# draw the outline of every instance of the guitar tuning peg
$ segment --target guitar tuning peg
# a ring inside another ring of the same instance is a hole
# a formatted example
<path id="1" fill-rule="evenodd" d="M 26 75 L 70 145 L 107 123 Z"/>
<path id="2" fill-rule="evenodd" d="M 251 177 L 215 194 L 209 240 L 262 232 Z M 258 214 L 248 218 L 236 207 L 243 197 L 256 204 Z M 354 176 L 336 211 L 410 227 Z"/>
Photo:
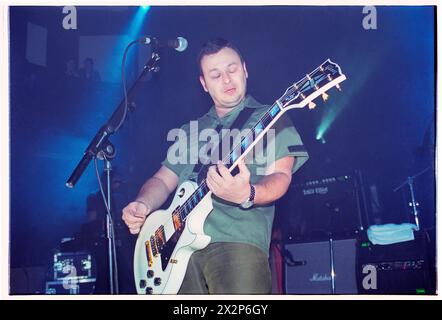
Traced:
<path id="1" fill-rule="evenodd" d="M 312 100 L 311 102 L 309 102 L 308 107 L 309 109 L 313 109 L 317 106 L 316 105 Z"/>
<path id="2" fill-rule="evenodd" d="M 336 88 L 340 91 L 342 91 L 342 89 L 338 83 L 336 86 Z"/>
<path id="3" fill-rule="evenodd" d="M 329 95 L 324 92 L 323 94 L 322 92 L 322 97 L 324 101 L 324 102 L 328 100 Z"/>

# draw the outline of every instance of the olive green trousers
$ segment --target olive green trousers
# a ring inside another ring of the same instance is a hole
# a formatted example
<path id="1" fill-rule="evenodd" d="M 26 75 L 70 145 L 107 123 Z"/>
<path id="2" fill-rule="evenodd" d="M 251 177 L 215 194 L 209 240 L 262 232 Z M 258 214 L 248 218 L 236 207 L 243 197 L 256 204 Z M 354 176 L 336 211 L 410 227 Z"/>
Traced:
<path id="1" fill-rule="evenodd" d="M 184 280 L 178 294 L 271 294 L 271 274 L 268 259 L 265 253 L 257 247 L 252 245 L 240 243 L 224 243 L 220 242 L 210 244 L 204 249 L 194 252 L 190 259 Z"/>

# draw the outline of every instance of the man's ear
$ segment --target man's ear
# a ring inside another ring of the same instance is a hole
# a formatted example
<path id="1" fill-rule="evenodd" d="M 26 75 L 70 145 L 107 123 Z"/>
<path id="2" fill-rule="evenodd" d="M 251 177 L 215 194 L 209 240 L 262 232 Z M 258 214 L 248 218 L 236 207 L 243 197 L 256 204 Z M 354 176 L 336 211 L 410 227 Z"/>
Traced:
<path id="1" fill-rule="evenodd" d="M 208 91 L 204 77 L 200 75 L 199 79 L 202 86 L 205 92 L 209 92 Z"/>
<path id="2" fill-rule="evenodd" d="M 247 79 L 248 78 L 248 74 L 245 62 L 243 62 L 243 67 L 246 78 Z"/>

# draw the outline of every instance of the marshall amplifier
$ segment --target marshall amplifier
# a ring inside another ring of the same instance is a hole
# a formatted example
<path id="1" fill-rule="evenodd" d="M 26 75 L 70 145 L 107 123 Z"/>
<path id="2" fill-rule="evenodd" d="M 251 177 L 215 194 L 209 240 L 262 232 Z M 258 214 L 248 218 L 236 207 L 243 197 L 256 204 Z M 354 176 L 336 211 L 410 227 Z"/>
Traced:
<path id="1" fill-rule="evenodd" d="M 338 240 L 304 243 L 294 243 L 285 245 L 283 252 L 285 263 L 284 281 L 286 294 L 357 294 L 356 273 L 356 239 L 346 239 L 342 240 Z M 333 272 L 335 276 L 332 282 L 332 276 Z"/>
<path id="2" fill-rule="evenodd" d="M 359 232 L 363 230 L 363 212 L 366 212 L 365 207 L 364 195 L 362 191 L 359 175 L 357 173 L 354 175 L 346 175 L 329 177 L 311 180 L 298 184 L 292 184 L 286 194 L 281 200 L 277 202 L 277 207 L 275 222 L 276 227 L 281 229 L 282 234 L 285 241 L 299 241 L 306 242 L 326 240 L 330 238 L 351 238 L 356 237 Z"/>

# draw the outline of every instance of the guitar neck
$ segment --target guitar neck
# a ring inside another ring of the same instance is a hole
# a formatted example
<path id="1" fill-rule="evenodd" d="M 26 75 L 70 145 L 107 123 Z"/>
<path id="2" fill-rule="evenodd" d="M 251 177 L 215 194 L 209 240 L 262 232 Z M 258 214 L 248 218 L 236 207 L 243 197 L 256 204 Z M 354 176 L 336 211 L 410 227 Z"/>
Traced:
<path id="1" fill-rule="evenodd" d="M 261 116 L 261 117 L 257 123 L 253 126 L 246 136 L 242 137 L 240 143 L 233 147 L 233 149 L 227 158 L 222 160 L 222 161 L 228 168 L 231 173 L 237 166 L 240 160 L 247 156 L 247 155 L 264 136 L 274 124 L 282 115 L 284 112 L 276 102 Z"/>
<path id="2" fill-rule="evenodd" d="M 285 111 L 281 109 L 276 101 L 261 117 L 257 123 L 252 127 L 248 134 L 243 137 L 240 142 L 236 145 L 225 159 L 221 160 L 227 167 L 230 173 L 236 168 L 238 164 L 254 147 L 264 136 L 278 119 L 282 116 Z M 210 194 L 210 191 L 204 178 L 195 191 L 180 208 L 177 213 L 182 221 L 184 221 L 189 213 L 195 208 L 204 197 Z"/>
<path id="3" fill-rule="evenodd" d="M 251 129 L 248 135 L 242 137 L 241 141 L 237 144 L 226 158 L 221 160 L 228 168 L 230 173 L 236 168 L 238 164 L 254 147 L 263 137 L 274 124 L 287 110 L 295 108 L 302 108 L 308 104 L 309 109 L 313 109 L 316 105 L 312 101 L 321 94 L 325 102 L 328 96 L 325 92 L 335 86 L 341 91 L 339 84 L 347 78 L 342 72 L 340 66 L 328 59 L 300 80 L 289 87 L 281 98 L 277 99 L 275 103 L 267 110 L 256 124 Z M 210 194 L 205 178 L 199 185 L 196 191 L 189 197 L 185 203 L 176 210 L 177 218 L 185 220 L 187 216 L 200 201 L 206 196 Z"/>

